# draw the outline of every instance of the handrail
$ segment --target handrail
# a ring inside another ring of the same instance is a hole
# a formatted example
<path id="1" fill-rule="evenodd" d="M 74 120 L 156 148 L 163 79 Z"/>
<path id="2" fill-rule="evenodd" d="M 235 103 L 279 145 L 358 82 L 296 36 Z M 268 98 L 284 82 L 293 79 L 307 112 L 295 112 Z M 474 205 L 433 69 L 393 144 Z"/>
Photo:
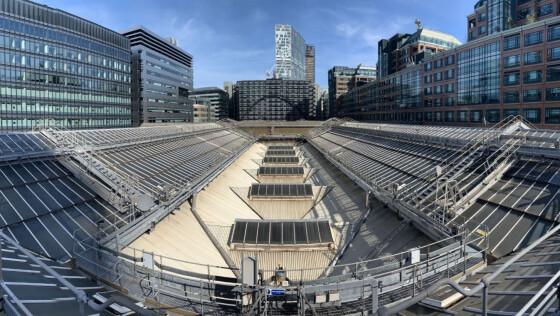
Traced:
<path id="1" fill-rule="evenodd" d="M 509 140 L 505 143 L 497 150 L 490 155 L 487 160 L 492 160 L 492 163 L 487 165 L 485 164 L 486 168 L 485 171 L 492 168 L 499 162 L 500 158 L 504 157 L 508 158 L 512 154 L 516 152 L 518 147 L 515 146 L 518 142 L 518 140 L 511 141 Z M 432 208 L 435 204 L 436 206 L 433 210 L 440 209 L 437 207 L 437 196 L 436 199 L 431 202 L 419 210 L 422 212 L 427 209 Z M 485 173 L 480 173 L 475 179 L 470 182 L 471 183 L 486 175 Z M 447 178 L 445 182 L 449 182 L 455 179 L 459 174 L 455 174 L 453 177 Z M 451 198 L 456 198 L 458 193 Z M 473 170 L 469 175 L 475 172 Z M 515 147 L 516 150 L 512 150 Z M 468 176 L 464 178 L 465 180 Z M 437 192 L 434 193 L 437 195 Z"/>
<path id="2" fill-rule="evenodd" d="M 481 282 L 478 283 L 475 287 L 470 290 L 466 290 L 455 281 L 448 278 L 439 281 L 417 295 L 405 301 L 389 307 L 383 306 L 378 311 L 378 316 L 387 316 L 396 314 L 418 303 L 425 298 L 431 293 L 443 285 L 449 285 L 464 296 L 472 296 L 476 294 L 481 290 L 487 291 L 488 287 L 495 278 L 526 254 L 544 241 L 560 231 L 560 225 L 558 225 L 553 229 L 551 230 L 524 249 L 519 252 L 500 266 L 498 269 L 488 276 L 483 277 Z M 486 310 L 486 296 L 488 295 L 483 293 L 483 315 Z"/>
<path id="3" fill-rule="evenodd" d="M 156 315 L 154 312 L 140 307 L 129 301 L 116 297 L 112 297 L 110 298 L 102 304 L 98 304 L 92 299 L 88 297 L 85 291 L 75 286 L 51 267 L 32 254 L 4 233 L 3 229 L 0 229 L 0 237 L 8 242 L 15 247 L 33 262 L 38 265 L 59 282 L 75 294 L 77 301 L 81 304 L 86 304 L 93 309 L 100 312 L 105 310 L 106 308 L 115 303 L 126 307 L 140 315 Z"/>
<path id="4" fill-rule="evenodd" d="M 516 123 L 519 119 L 518 116 L 509 116 L 498 123 L 483 131 L 481 136 L 474 138 L 465 144 L 457 151 L 462 153 L 456 157 L 451 161 L 446 163 L 445 165 L 441 167 L 442 173 L 441 177 L 444 177 L 447 172 L 451 171 L 454 166 L 459 163 L 475 152 L 478 147 L 500 136 L 505 129 L 512 124 Z M 412 199 L 416 192 L 410 188 L 403 192 L 403 198 L 408 199 Z M 429 174 L 434 172 L 429 170 L 423 174 L 423 178 L 431 178 Z M 434 182 L 431 184 L 427 185 L 422 192 L 432 186 Z M 438 181 L 436 178 L 434 181 Z"/>

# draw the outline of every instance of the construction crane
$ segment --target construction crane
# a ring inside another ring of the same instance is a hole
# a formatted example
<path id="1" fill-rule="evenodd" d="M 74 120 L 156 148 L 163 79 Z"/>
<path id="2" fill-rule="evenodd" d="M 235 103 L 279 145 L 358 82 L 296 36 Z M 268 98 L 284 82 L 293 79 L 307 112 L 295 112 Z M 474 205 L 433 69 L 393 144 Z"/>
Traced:
<path id="1" fill-rule="evenodd" d="M 273 64 L 271 68 L 266 71 L 266 76 L 267 80 L 269 77 L 270 79 L 271 73 L 274 79 L 276 77 L 274 72 L 273 72 L 276 66 L 276 64 Z"/>

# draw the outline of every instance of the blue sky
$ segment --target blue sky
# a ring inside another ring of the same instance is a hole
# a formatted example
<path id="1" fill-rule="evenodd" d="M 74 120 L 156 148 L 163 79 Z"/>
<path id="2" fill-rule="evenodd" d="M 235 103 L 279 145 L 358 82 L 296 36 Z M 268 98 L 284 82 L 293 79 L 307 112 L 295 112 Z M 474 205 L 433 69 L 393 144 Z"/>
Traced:
<path id="1" fill-rule="evenodd" d="M 66 11 L 117 31 L 140 24 L 164 37 L 172 36 L 179 41 L 179 46 L 194 56 L 194 87 L 213 86 L 223 87 L 223 81 L 264 79 L 266 70 L 274 64 L 274 24 L 292 24 L 307 42 L 316 46 L 316 80 L 323 88 L 327 88 L 327 71 L 334 66 L 376 65 L 377 57 L 377 42 L 398 32 L 415 32 L 414 18 L 420 18 L 423 27 L 442 31 L 455 35 L 460 42 L 466 42 L 466 15 L 472 13 L 475 0 L 290 0 L 93 0 L 38 0 L 43 4 Z"/>

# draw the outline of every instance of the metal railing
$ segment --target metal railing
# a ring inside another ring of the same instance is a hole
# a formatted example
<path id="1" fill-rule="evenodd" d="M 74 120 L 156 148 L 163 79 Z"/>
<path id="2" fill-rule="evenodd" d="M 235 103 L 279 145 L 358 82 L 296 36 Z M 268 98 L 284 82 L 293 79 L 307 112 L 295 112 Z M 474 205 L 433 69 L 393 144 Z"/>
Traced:
<path id="1" fill-rule="evenodd" d="M 81 315 L 85 315 L 83 305 L 87 305 L 94 310 L 99 312 L 104 311 L 108 307 L 115 303 L 126 307 L 140 315 L 155 315 L 152 311 L 143 308 L 130 301 L 113 297 L 109 298 L 102 304 L 96 303 L 94 299 L 89 297 L 86 292 L 68 281 L 67 278 L 61 275 L 53 268 L 21 246 L 20 244 L 13 240 L 2 231 L 4 230 L 0 230 L 0 238 L 6 241 L 34 263 L 44 270 L 48 275 L 60 283 L 74 294 L 77 302 L 81 305 L 80 311 Z M 7 295 L 7 300 L 10 304 L 9 311 L 15 315 L 19 315 L 18 311 L 15 308 L 9 301 L 13 299 L 23 314 L 28 315 L 33 315 L 26 307 L 14 294 L 2 279 L 0 283 L 3 290 Z M 56 302 L 57 298 L 53 298 L 51 302 Z M 50 300 L 45 300 L 44 303 L 48 302 Z"/>
<path id="2" fill-rule="evenodd" d="M 154 300 L 157 306 L 162 306 L 196 312 L 202 314 L 211 311 L 217 311 L 223 308 L 236 308 L 242 301 L 232 289 L 241 285 L 236 278 L 226 275 L 222 276 L 211 273 L 219 271 L 231 271 L 230 267 L 224 267 L 201 264 L 171 258 L 138 250 L 133 250 L 133 255 L 124 254 L 100 245 L 93 237 L 81 240 L 75 240 L 75 249 L 76 265 L 117 288 L 128 291 L 128 295 L 143 297 Z M 193 267 L 197 267 L 207 271 L 207 273 L 199 273 L 175 267 L 173 265 L 186 265 Z M 153 260 L 151 265 L 145 261 L 145 254 L 150 254 Z"/>
<path id="3" fill-rule="evenodd" d="M 456 282 L 448 278 L 440 280 L 432 285 L 427 289 L 419 293 L 412 298 L 390 307 L 383 307 L 379 309 L 378 316 L 387 316 L 396 314 L 418 303 L 427 297 L 431 293 L 435 291 L 440 287 L 444 285 L 448 285 L 463 295 L 470 297 L 477 294 L 482 290 L 482 315 L 486 316 L 488 307 L 487 304 L 488 292 L 488 288 L 491 284 L 493 280 L 524 256 L 547 239 L 557 234 L 560 230 L 560 225 L 557 225 L 530 245 L 511 257 L 488 276 L 483 277 L 481 281 L 470 290 L 465 289 Z M 526 311 L 533 306 L 538 299 L 532 299 L 522 308 Z M 555 283 L 549 281 L 544 287 L 548 289 Z M 540 289 L 535 296 L 541 296 L 546 290 Z M 550 279 L 558 280 L 558 273 Z M 522 313 L 517 315 L 524 315 Z"/>

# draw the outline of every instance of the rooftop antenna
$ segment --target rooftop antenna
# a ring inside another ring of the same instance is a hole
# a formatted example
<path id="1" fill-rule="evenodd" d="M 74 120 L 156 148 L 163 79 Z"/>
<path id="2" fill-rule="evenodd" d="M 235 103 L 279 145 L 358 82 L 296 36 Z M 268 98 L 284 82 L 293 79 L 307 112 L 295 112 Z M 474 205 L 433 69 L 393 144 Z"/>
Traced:
<path id="1" fill-rule="evenodd" d="M 417 25 L 418 29 L 419 30 L 423 29 L 422 28 L 420 20 L 417 18 L 414 23 Z"/>

